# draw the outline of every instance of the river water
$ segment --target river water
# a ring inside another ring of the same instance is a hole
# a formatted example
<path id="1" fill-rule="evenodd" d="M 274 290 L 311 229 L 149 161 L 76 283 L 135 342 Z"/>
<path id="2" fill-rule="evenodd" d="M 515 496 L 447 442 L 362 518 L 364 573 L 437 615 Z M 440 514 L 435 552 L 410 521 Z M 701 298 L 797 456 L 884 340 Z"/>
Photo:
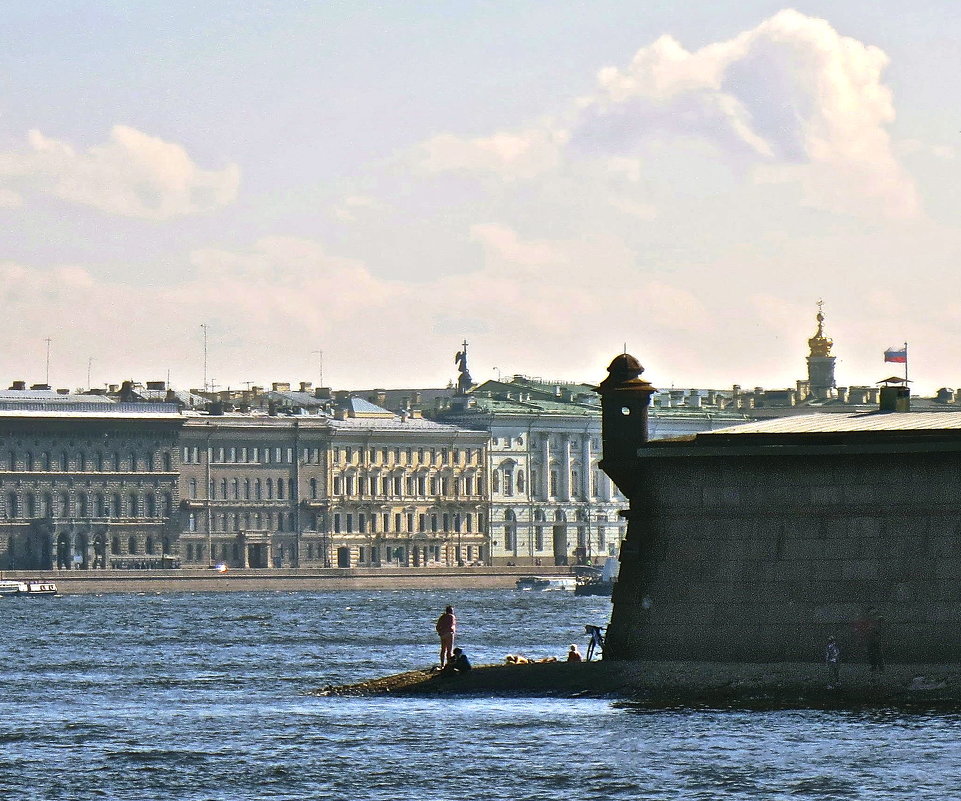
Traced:
<path id="1" fill-rule="evenodd" d="M 0 600 L 4 649 L 0 682 L 0 793 L 7 798 L 71 801 L 82 799 L 184 799 L 238 801 L 242 799 L 551 799 L 941 799 L 961 796 L 961 716 L 869 712 L 644 711 L 595 699 L 354 699 L 313 697 L 309 690 L 429 665 L 437 660 L 433 621 L 449 602 L 459 617 L 459 642 L 476 663 L 500 662 L 506 653 L 562 657 L 571 641 L 584 645 L 583 625 L 606 623 L 610 601 L 553 591 L 374 591 L 74 596 Z"/>

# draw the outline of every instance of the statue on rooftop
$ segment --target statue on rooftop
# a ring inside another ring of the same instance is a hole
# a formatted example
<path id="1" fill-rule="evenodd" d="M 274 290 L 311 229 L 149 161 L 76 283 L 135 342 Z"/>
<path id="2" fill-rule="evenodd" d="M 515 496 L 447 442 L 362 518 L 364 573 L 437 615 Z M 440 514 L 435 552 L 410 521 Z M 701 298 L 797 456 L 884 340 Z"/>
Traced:
<path id="1" fill-rule="evenodd" d="M 466 395 L 473 385 L 473 381 L 470 375 L 467 362 L 467 348 L 468 344 L 465 340 L 462 344 L 462 349 L 456 353 L 454 361 L 458 366 L 459 376 L 457 382 L 457 395 Z"/>

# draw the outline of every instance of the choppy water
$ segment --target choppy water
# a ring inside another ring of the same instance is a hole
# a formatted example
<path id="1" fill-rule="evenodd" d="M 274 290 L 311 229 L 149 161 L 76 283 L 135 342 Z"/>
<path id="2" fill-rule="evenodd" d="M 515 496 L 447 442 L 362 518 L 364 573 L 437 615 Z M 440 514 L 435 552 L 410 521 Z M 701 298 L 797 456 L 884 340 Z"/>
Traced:
<path id="1" fill-rule="evenodd" d="M 0 679 L 0 794 L 18 799 L 210 799 L 531 799 L 939 799 L 961 797 L 961 718 L 947 715 L 906 715 L 889 713 L 642 711 L 600 700 L 443 700 L 318 698 L 304 694 L 309 689 L 424 666 L 436 660 L 432 622 L 447 602 L 456 606 L 463 645 L 475 662 L 500 661 L 508 652 L 561 656 L 570 642 L 583 642 L 583 624 L 605 622 L 610 608 L 607 599 L 575 598 L 567 592 L 359 592 L 69 596 L 57 599 L 0 599 L 3 657 Z"/>

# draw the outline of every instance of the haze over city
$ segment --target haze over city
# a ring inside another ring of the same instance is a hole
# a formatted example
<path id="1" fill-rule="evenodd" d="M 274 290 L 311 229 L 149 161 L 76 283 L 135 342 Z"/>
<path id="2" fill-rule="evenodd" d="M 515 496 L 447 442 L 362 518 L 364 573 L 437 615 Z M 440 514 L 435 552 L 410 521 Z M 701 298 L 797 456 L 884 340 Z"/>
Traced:
<path id="1" fill-rule="evenodd" d="M 820 298 L 835 347 L 838 384 L 870 384 L 892 373 L 883 349 L 908 341 L 915 392 L 961 384 L 958 252 L 959 118 L 947 89 L 957 70 L 961 12 L 951 3 L 846 2 L 588 3 L 185 3 L 7 2 L 0 63 L 0 272 L 8 321 L 0 380 L 44 381 L 46 338 L 51 338 L 50 383 L 74 387 L 133 378 L 199 387 L 203 380 L 203 324 L 209 325 L 209 378 L 221 386 L 318 379 L 322 350 L 325 383 L 338 387 L 444 386 L 457 373 L 451 357 L 466 337 L 475 380 L 514 373 L 593 381 L 626 344 L 657 386 L 788 386 L 801 376 Z"/>

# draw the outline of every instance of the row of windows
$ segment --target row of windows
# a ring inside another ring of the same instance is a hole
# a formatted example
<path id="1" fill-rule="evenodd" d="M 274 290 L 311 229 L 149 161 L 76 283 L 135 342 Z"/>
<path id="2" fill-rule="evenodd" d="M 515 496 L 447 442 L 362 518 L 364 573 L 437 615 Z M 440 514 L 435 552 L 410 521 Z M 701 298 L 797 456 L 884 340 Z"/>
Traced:
<path id="1" fill-rule="evenodd" d="M 508 496 L 514 495 L 516 485 L 516 493 L 523 493 L 525 489 L 525 476 L 523 470 L 516 470 L 511 466 L 492 472 L 492 491 Z M 573 496 L 577 497 L 583 494 L 583 488 L 581 484 L 581 472 L 577 469 L 572 469 L 570 475 L 570 491 Z M 560 488 L 560 475 L 558 470 L 551 470 L 549 474 L 549 497 L 558 497 Z M 531 493 L 536 496 L 541 496 L 541 475 L 537 469 L 531 469 Z M 591 493 L 592 497 L 598 497 L 600 486 L 600 476 L 597 471 L 593 471 L 591 477 Z"/>
<path id="2" fill-rule="evenodd" d="M 230 513 L 212 514 L 210 518 L 211 531 L 236 532 L 243 530 L 267 531 L 276 530 L 282 532 L 296 530 L 296 522 L 294 513 L 262 513 Z M 198 519 L 195 513 L 191 513 L 188 517 L 188 531 L 193 532 L 198 531 Z"/>
<path id="3" fill-rule="evenodd" d="M 154 518 L 159 516 L 168 517 L 172 514 L 173 499 L 170 493 L 163 493 L 158 497 L 152 492 L 142 496 L 135 493 L 127 494 L 82 493 L 74 498 L 69 493 L 43 494 L 26 493 L 22 497 L 17 493 L 11 492 L 6 495 L 6 518 L 67 518 L 75 515 L 82 518 L 99 517 Z"/>
<path id="4" fill-rule="evenodd" d="M 519 540 L 515 525 L 508 525 L 505 530 L 504 547 L 506 551 L 517 551 Z M 533 551 L 544 551 L 546 540 L 544 526 L 535 526 L 533 530 Z M 595 529 L 596 535 L 595 543 L 599 552 L 607 548 L 607 530 L 602 524 Z M 577 547 L 587 547 L 588 541 L 588 533 L 585 527 L 578 527 L 576 531 Z M 550 546 L 549 550 L 553 550 L 554 546 L 552 529 L 546 532 L 550 537 Z"/>
<path id="5" fill-rule="evenodd" d="M 352 496 L 356 494 L 375 496 L 401 496 L 405 495 L 422 497 L 439 495 L 450 496 L 452 485 L 459 494 L 470 496 L 480 491 L 480 481 L 469 475 L 454 479 L 444 476 L 361 476 L 346 475 L 333 477 L 333 495 L 338 496 L 343 495 Z"/>
<path id="6" fill-rule="evenodd" d="M 471 513 L 416 514 L 410 513 L 358 513 L 355 517 L 353 513 L 333 513 L 333 532 L 338 533 L 380 533 L 415 533 L 438 532 L 473 533 L 476 525 L 478 531 L 483 530 L 483 515 Z M 316 516 L 313 523 L 316 527 Z"/>
<path id="7" fill-rule="evenodd" d="M 223 478 L 218 481 L 211 479 L 208 489 L 208 498 L 212 500 L 241 500 L 271 500 L 275 498 L 279 500 L 288 500 L 294 498 L 294 485 L 292 479 L 267 479 L 263 482 L 259 479 L 230 479 Z M 187 484 L 187 494 L 190 499 L 198 499 L 198 480 L 192 477 Z M 312 496 L 316 499 L 317 487 L 317 479 L 312 479 L 310 484 Z"/>
<path id="8" fill-rule="evenodd" d="M 212 463 L 264 463 L 291 464 L 294 459 L 294 448 L 288 447 L 229 446 L 207 447 L 207 460 Z M 357 448 L 349 447 L 334 447 L 334 459 L 350 463 L 365 456 L 370 463 L 415 465 L 415 448 Z M 480 464 L 481 449 L 417 448 L 416 452 L 417 464 L 433 464 L 439 461 L 444 463 L 451 457 L 454 464 Z M 318 447 L 302 448 L 300 457 L 304 464 L 321 464 L 322 449 Z M 198 446 L 185 446 L 182 450 L 182 461 L 186 464 L 199 464 L 202 451 Z"/>
<path id="9" fill-rule="evenodd" d="M 57 453 L 43 452 L 36 454 L 32 452 L 21 453 L 10 451 L 0 456 L 0 469 L 31 472 L 40 471 L 53 472 L 84 471 L 125 471 L 130 472 L 163 470 L 170 473 L 172 469 L 170 453 L 102 452 L 92 454 L 80 453 L 70 454 L 66 451 Z"/>
<path id="10" fill-rule="evenodd" d="M 451 462 L 456 465 L 467 464 L 480 464 L 481 448 L 460 449 L 456 448 L 356 448 L 347 446 L 333 448 L 335 461 L 354 463 L 355 457 L 359 461 L 366 457 L 368 463 L 382 463 L 431 465 Z"/>

